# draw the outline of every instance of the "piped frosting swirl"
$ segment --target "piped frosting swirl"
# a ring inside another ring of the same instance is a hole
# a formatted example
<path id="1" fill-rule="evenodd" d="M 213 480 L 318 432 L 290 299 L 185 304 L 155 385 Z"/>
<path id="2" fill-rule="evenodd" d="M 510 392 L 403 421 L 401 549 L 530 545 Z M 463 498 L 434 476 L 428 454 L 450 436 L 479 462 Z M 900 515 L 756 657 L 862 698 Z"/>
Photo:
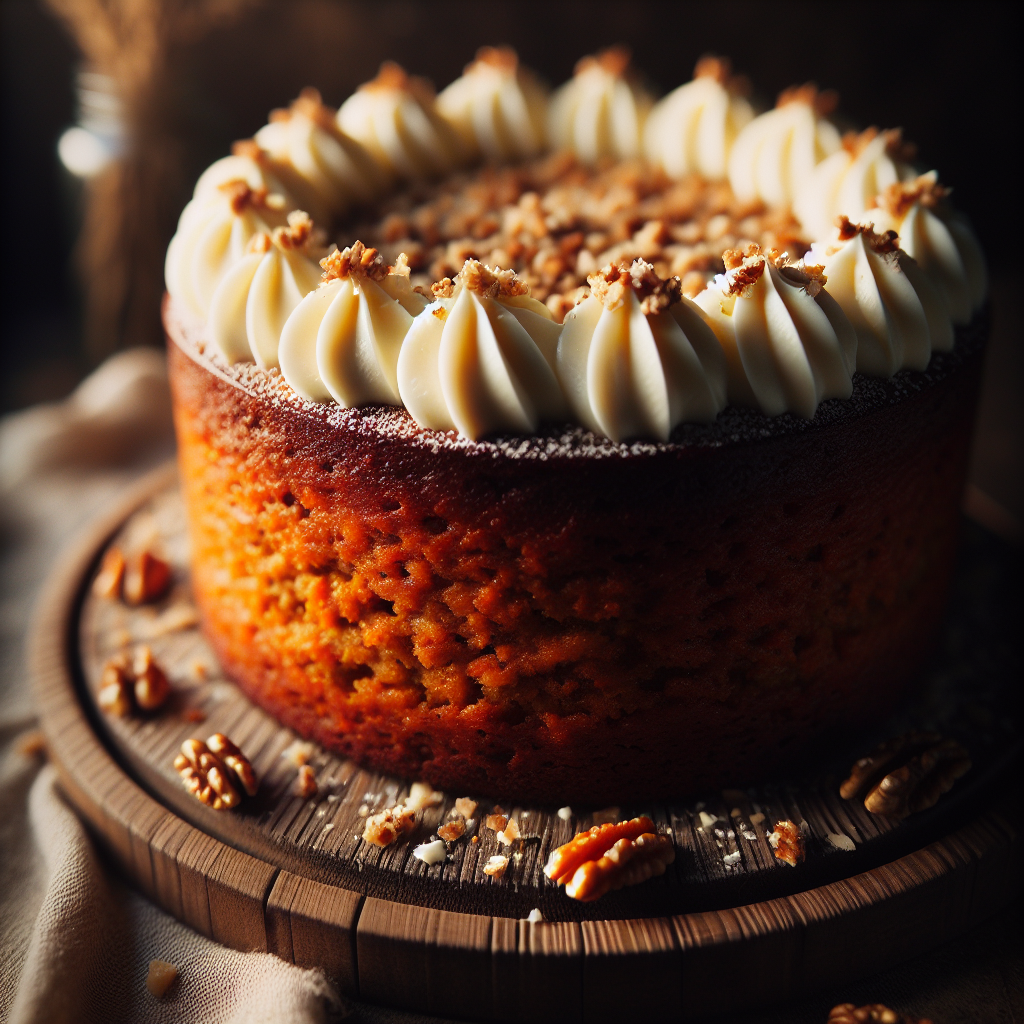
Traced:
<path id="1" fill-rule="evenodd" d="M 818 91 L 814 84 L 785 90 L 779 97 L 775 108 L 754 118 L 739 133 L 729 155 L 728 176 L 735 195 L 742 200 L 760 200 L 771 205 L 791 205 L 802 192 L 816 165 L 841 147 L 839 133 L 827 118 L 837 103 L 835 93 Z"/>
<path id="2" fill-rule="evenodd" d="M 655 100 L 630 71 L 630 52 L 624 47 L 612 47 L 595 55 L 583 58 L 576 65 L 574 77 L 558 89 L 551 99 L 548 115 L 548 135 L 553 146 L 572 151 L 584 163 L 593 163 L 604 157 L 628 158 L 641 155 L 644 125 Z"/>
<path id="3" fill-rule="evenodd" d="M 811 419 L 822 399 L 850 397 L 857 350 L 857 336 L 840 307 L 824 289 L 825 279 L 819 269 L 792 267 L 785 254 L 765 253 L 754 243 L 742 251 L 732 249 L 724 254 L 726 270 L 694 300 L 705 312 L 725 352 L 728 369 L 728 402 L 756 407 L 773 416 L 787 411 Z"/>
<path id="4" fill-rule="evenodd" d="M 711 181 L 726 178 L 728 155 L 738 134 L 755 115 L 744 95 L 747 90 L 746 80 L 732 75 L 730 63 L 723 58 L 705 57 L 697 63 L 693 80 L 677 88 L 655 104 L 646 123 L 644 138 L 646 155 L 674 178 L 681 178 L 691 173 L 700 173 Z"/>
<path id="5" fill-rule="evenodd" d="M 494 431 L 533 432 L 543 420 L 565 420 L 569 411 L 554 371 L 559 328 L 544 305 L 528 296 L 528 288 L 510 271 L 495 270 L 469 259 L 454 282 L 447 278 L 433 286 L 436 301 L 417 317 L 404 340 L 398 360 L 398 388 L 403 403 L 420 427 L 455 431 L 474 440 Z"/>
<path id="6" fill-rule="evenodd" d="M 467 151 L 494 163 L 517 161 L 537 155 L 546 145 L 547 92 L 534 74 L 520 65 L 514 50 L 508 47 L 483 47 L 478 51 L 475 61 L 466 67 L 463 75 L 437 96 L 437 110 L 458 132 Z"/>
<path id="7" fill-rule="evenodd" d="M 829 291 L 845 312 L 857 335 L 857 371 L 888 378 L 904 367 L 917 370 L 926 369 L 933 350 L 948 351 L 953 348 L 954 336 L 948 310 L 923 270 L 900 248 L 895 231 L 877 233 L 868 225 L 856 224 L 841 216 L 836 240 L 830 246 L 815 242 L 807 258 L 822 264 L 829 281 Z"/>
<path id="8" fill-rule="evenodd" d="M 726 403 L 726 368 L 723 354 L 701 310 L 682 294 L 680 279 L 660 279 L 650 264 L 638 259 L 630 265 L 610 265 L 588 279 L 593 293 L 567 314 L 558 344 L 557 361 L 559 376 L 576 418 L 594 432 L 616 441 L 645 435 L 665 440 L 679 422 L 711 422 Z"/>

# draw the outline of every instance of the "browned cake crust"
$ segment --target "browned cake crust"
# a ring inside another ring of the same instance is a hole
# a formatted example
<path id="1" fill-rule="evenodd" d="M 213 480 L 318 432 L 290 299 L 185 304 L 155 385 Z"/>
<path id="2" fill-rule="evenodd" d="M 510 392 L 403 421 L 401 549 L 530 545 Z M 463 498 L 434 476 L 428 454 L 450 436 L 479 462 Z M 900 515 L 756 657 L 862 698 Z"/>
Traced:
<path id="1" fill-rule="evenodd" d="M 203 350 L 202 336 L 165 306 L 181 467 L 193 545 L 194 586 L 205 628 L 225 667 L 251 697 L 295 730 L 365 764 L 452 789 L 532 801 L 604 803 L 673 796 L 704 786 L 738 784 L 781 760 L 829 725 L 879 716 L 895 703 L 924 658 L 943 611 L 954 553 L 985 325 L 980 317 L 949 355 L 935 355 L 927 373 L 902 372 L 889 382 L 857 376 L 852 400 L 824 402 L 812 422 L 729 407 L 712 426 L 681 426 L 669 444 L 614 444 L 578 428 L 552 428 L 536 437 L 471 441 L 419 429 L 403 409 L 346 410 L 303 403 L 275 372 L 227 366 Z"/>

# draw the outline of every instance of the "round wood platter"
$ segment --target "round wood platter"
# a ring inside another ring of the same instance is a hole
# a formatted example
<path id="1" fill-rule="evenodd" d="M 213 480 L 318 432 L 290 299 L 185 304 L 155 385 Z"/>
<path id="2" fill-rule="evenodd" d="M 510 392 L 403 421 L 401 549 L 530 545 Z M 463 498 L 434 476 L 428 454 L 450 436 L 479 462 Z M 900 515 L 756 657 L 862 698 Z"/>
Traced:
<path id="1" fill-rule="evenodd" d="M 321 967 L 348 993 L 369 1001 L 469 1021 L 620 1020 L 640 1007 L 676 1018 L 720 1014 L 854 980 L 931 948 L 1004 906 L 1019 884 L 1020 831 L 993 800 L 1019 760 L 1021 725 L 1009 692 L 1019 678 L 1019 651 L 1003 642 L 999 616 L 992 574 L 973 563 L 962 569 L 941 650 L 923 686 L 904 710 L 870 737 L 832 737 L 808 777 L 710 794 L 665 807 L 577 808 L 566 819 L 553 808 L 509 807 L 524 836 L 508 851 L 481 825 L 450 845 L 447 860 L 431 867 L 411 855 L 447 816 L 460 792 L 425 810 L 412 838 L 381 850 L 361 841 L 365 815 L 396 803 L 408 793 L 408 782 L 376 774 L 319 749 L 312 755 L 320 792 L 309 800 L 293 795 L 296 768 L 280 754 L 295 739 L 224 677 L 201 633 L 189 598 L 186 530 L 173 465 L 148 476 L 88 530 L 55 571 L 39 609 L 30 649 L 41 720 L 64 790 L 126 872 L 156 903 L 197 930 L 233 948 L 267 950 L 299 965 Z M 872 815 L 858 801 L 844 802 L 836 792 L 845 770 L 876 741 L 914 726 L 938 728 L 967 742 L 975 767 L 933 809 L 900 822 Z M 647 813 L 675 839 L 677 858 L 665 876 L 586 905 L 571 901 L 540 870 L 551 850 L 604 817 Z M 260 779 L 260 791 L 237 812 L 213 812 L 185 792 L 171 763 L 182 741 L 220 731 L 249 755 Z M 154 716 L 119 719 L 99 714 L 94 698 L 101 669 L 111 654 L 146 642 L 175 686 L 170 702 Z M 171 593 L 155 605 L 135 608 L 91 594 L 98 559 L 114 539 L 161 550 L 175 571 Z M 807 836 L 807 861 L 794 869 L 775 859 L 766 834 L 784 817 L 800 823 Z M 496 881 L 481 872 L 489 856 L 512 852 L 505 878 Z M 481 799 L 477 822 L 496 801 Z M 544 920 L 526 920 L 535 907 Z"/>

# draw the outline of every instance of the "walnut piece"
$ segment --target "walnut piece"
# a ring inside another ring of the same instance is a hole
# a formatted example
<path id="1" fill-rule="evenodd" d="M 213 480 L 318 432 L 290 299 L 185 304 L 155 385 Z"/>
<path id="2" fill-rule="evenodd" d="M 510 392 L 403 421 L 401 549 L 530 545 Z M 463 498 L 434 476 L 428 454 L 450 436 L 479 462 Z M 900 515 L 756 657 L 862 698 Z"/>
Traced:
<path id="1" fill-rule="evenodd" d="M 473 817 L 477 809 L 478 802 L 467 797 L 460 797 L 455 800 L 454 809 L 457 813 L 468 819 Z"/>
<path id="2" fill-rule="evenodd" d="M 501 807 L 496 805 L 490 814 L 486 815 L 483 821 L 483 826 L 496 832 L 503 832 L 508 823 L 508 817 L 503 811 Z"/>
<path id="3" fill-rule="evenodd" d="M 674 846 L 670 837 L 645 831 L 635 839 L 621 838 L 599 858 L 585 862 L 577 868 L 566 885 L 566 895 L 583 902 L 595 901 L 609 891 L 637 884 L 662 873 L 675 858 Z"/>
<path id="4" fill-rule="evenodd" d="M 117 599 L 120 595 L 125 569 L 125 557 L 118 547 L 111 547 L 104 553 L 99 572 L 93 582 L 93 593 L 98 597 L 110 599 Z"/>
<path id="5" fill-rule="evenodd" d="M 415 811 L 404 805 L 398 805 L 367 818 L 362 838 L 365 842 L 384 848 L 415 829 Z"/>
<path id="6" fill-rule="evenodd" d="M 862 799 L 869 812 L 895 818 L 901 818 L 932 807 L 972 765 L 968 751 L 958 742 L 928 731 L 914 731 L 883 743 L 854 765 L 850 775 L 840 787 L 840 795 L 845 799 Z"/>
<path id="7" fill-rule="evenodd" d="M 138 710 L 150 712 L 158 709 L 167 701 L 171 688 L 164 672 L 155 661 L 149 646 L 140 646 L 131 658 L 125 651 L 110 659 L 103 668 L 97 698 L 98 706 L 106 713 L 124 717 Z"/>
<path id="8" fill-rule="evenodd" d="M 163 705 L 170 693 L 170 685 L 164 672 L 155 661 L 149 646 L 141 646 L 136 650 L 132 663 L 132 674 L 134 682 L 134 696 L 137 706 L 144 711 L 154 711 Z"/>
<path id="9" fill-rule="evenodd" d="M 881 1004 L 870 1004 L 855 1008 L 854 1003 L 844 1003 L 833 1007 L 829 1013 L 827 1024 L 933 1024 L 932 1020 L 897 1012 Z"/>
<path id="10" fill-rule="evenodd" d="M 186 789 L 202 802 L 215 810 L 230 809 L 238 806 L 242 798 L 241 790 L 250 796 L 256 795 L 257 781 L 251 765 L 238 748 L 222 734 L 218 733 L 208 738 L 207 743 L 192 738 L 182 743 L 181 752 L 174 761 L 174 766 L 181 776 Z"/>
<path id="11" fill-rule="evenodd" d="M 178 970 L 172 963 L 157 959 L 150 962 L 146 982 L 146 986 L 149 992 L 158 999 L 163 997 L 178 975 Z"/>
<path id="12" fill-rule="evenodd" d="M 597 273 L 589 275 L 587 279 L 593 294 L 608 310 L 618 307 L 625 298 L 628 290 L 632 290 L 640 302 L 642 312 L 647 316 L 663 311 L 681 300 L 682 286 L 679 277 L 662 278 L 658 275 L 653 266 L 642 259 L 637 259 L 630 263 L 611 263 Z"/>
<path id="13" fill-rule="evenodd" d="M 875 232 L 872 225 L 854 223 L 845 215 L 840 214 L 836 219 L 839 240 L 847 241 L 861 234 L 869 247 L 878 254 L 886 254 L 896 252 L 899 248 L 899 239 L 896 231 L 890 230 L 880 234 Z"/>
<path id="14" fill-rule="evenodd" d="M 103 712 L 125 718 L 135 710 L 129 673 L 129 663 L 128 656 L 122 653 L 108 661 L 102 671 L 97 698 L 98 705 Z"/>
<path id="15" fill-rule="evenodd" d="M 795 867 L 805 859 L 805 841 L 800 829 L 795 823 L 789 820 L 784 820 L 776 823 L 773 833 L 768 836 L 775 858 Z"/>
<path id="16" fill-rule="evenodd" d="M 439 837 L 447 842 L 454 842 L 464 834 L 466 829 L 465 821 L 457 819 L 446 823 L 437 829 L 437 833 Z"/>
<path id="17" fill-rule="evenodd" d="M 323 269 L 323 280 L 328 281 L 350 277 L 365 277 L 375 281 L 383 280 L 388 274 L 388 265 L 376 248 L 367 247 L 357 239 L 352 245 L 342 250 L 336 250 L 320 261 L 320 265 Z"/>
<path id="18" fill-rule="evenodd" d="M 158 600 L 168 591 L 171 580 L 171 570 L 169 564 L 146 549 L 126 559 L 123 576 L 123 599 L 127 604 L 138 605 Z"/>
<path id="19" fill-rule="evenodd" d="M 309 764 L 305 764 L 299 767 L 294 786 L 295 795 L 299 796 L 300 798 L 307 799 L 315 797 L 318 791 L 318 786 L 313 768 Z"/>
<path id="20" fill-rule="evenodd" d="M 501 878 L 504 874 L 507 868 L 509 861 L 509 857 L 502 855 L 493 855 L 488 860 L 483 867 L 484 874 L 494 878 Z"/>

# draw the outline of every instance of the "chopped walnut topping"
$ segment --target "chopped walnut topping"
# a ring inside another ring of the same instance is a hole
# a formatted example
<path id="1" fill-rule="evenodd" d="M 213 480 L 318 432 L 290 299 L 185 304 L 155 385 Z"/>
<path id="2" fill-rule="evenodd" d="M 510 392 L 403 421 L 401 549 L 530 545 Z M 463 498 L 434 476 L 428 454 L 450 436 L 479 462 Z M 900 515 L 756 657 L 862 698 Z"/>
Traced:
<path id="1" fill-rule="evenodd" d="M 337 129 L 334 111 L 323 103 L 321 93 L 313 87 L 307 87 L 302 89 L 297 99 L 287 109 L 276 109 L 271 112 L 269 118 L 271 122 L 287 121 L 297 114 L 302 116 L 316 124 L 322 129 L 334 133 Z"/>
<path id="2" fill-rule="evenodd" d="M 840 795 L 845 799 L 863 799 L 865 807 L 872 813 L 899 818 L 930 808 L 971 768 L 971 761 L 967 750 L 958 742 L 931 732 L 912 732 L 881 744 L 868 756 L 859 760 L 854 766 L 850 776 L 840 787 Z"/>
<path id="3" fill-rule="evenodd" d="M 836 219 L 836 223 L 839 233 L 838 237 L 842 241 L 847 241 L 855 238 L 858 234 L 862 235 L 870 248 L 877 253 L 882 254 L 893 253 L 899 249 L 897 232 L 890 230 L 880 234 L 875 232 L 872 225 L 854 223 L 845 215 L 839 215 Z"/>
<path id="4" fill-rule="evenodd" d="M 510 76 L 515 74 L 518 67 L 518 57 L 515 50 L 508 46 L 484 46 L 478 49 L 474 61 L 466 66 L 464 70 L 466 74 L 470 74 L 480 66 L 495 70 Z"/>
<path id="5" fill-rule="evenodd" d="M 246 249 L 246 254 L 259 253 L 265 253 L 269 252 L 273 244 L 270 235 L 265 232 L 255 232 L 247 244 Z"/>
<path id="6" fill-rule="evenodd" d="M 438 828 L 437 833 L 439 837 L 447 842 L 453 842 L 462 836 L 466 830 L 466 825 L 464 821 L 460 819 L 456 819 L 448 822 Z"/>
<path id="7" fill-rule="evenodd" d="M 171 570 L 169 564 L 146 549 L 126 559 L 123 574 L 123 597 L 126 603 L 137 605 L 158 600 L 168 591 L 171 581 Z"/>
<path id="8" fill-rule="evenodd" d="M 316 243 L 313 221 L 306 212 L 299 210 L 293 210 L 287 217 L 287 227 L 277 227 L 272 234 L 272 242 L 283 250 L 299 250 L 307 248 L 311 245 Z"/>
<path id="9" fill-rule="evenodd" d="M 98 597 L 110 599 L 116 599 L 120 597 L 126 562 L 123 554 L 119 548 L 111 547 L 104 553 L 99 572 L 93 582 L 93 593 Z"/>
<path id="10" fill-rule="evenodd" d="M 455 800 L 454 809 L 457 813 L 468 819 L 473 817 L 477 809 L 478 805 L 477 801 L 467 797 L 460 797 Z"/>
<path id="11" fill-rule="evenodd" d="M 777 99 L 776 108 L 780 108 L 793 103 L 802 103 L 812 108 L 818 117 L 826 117 L 834 111 L 838 105 L 839 99 L 838 94 L 833 90 L 819 90 L 815 83 L 805 83 L 804 85 L 787 88 L 780 93 Z"/>
<path id="12" fill-rule="evenodd" d="M 728 58 L 714 55 L 704 55 L 697 61 L 693 75 L 693 79 L 704 78 L 712 78 L 734 95 L 748 95 L 751 90 L 751 83 L 745 76 L 733 74 L 731 62 Z"/>
<path id="13" fill-rule="evenodd" d="M 834 1006 L 829 1013 L 827 1024 L 933 1024 L 933 1020 L 895 1011 L 882 1004 L 869 1004 L 857 1008 L 852 1002 Z"/>
<path id="14" fill-rule="evenodd" d="M 386 847 L 401 837 L 412 832 L 415 827 L 415 812 L 402 804 L 378 813 L 367 818 L 362 838 L 367 842 L 380 847 Z"/>
<path id="15" fill-rule="evenodd" d="M 610 264 L 588 278 L 592 293 L 607 309 L 617 308 L 624 300 L 628 290 L 632 290 L 640 301 L 641 309 L 645 315 L 652 315 L 668 308 L 681 300 L 681 280 L 676 276 L 666 280 L 658 276 L 652 265 L 641 259 L 636 259 L 630 266 Z"/>
<path id="16" fill-rule="evenodd" d="M 600 51 L 596 54 L 583 57 L 575 64 L 574 75 L 580 75 L 597 67 L 613 77 L 624 77 L 630 68 L 631 58 L 631 52 L 628 47 L 621 45 L 616 45 Z"/>
<path id="17" fill-rule="evenodd" d="M 598 857 L 620 839 L 625 838 L 632 840 L 647 832 L 653 833 L 655 828 L 653 821 L 644 815 L 618 824 L 608 823 L 597 825 L 585 832 L 578 834 L 569 842 L 553 850 L 544 869 L 547 876 L 560 884 L 567 882 L 581 865 Z"/>
<path id="18" fill-rule="evenodd" d="M 427 104 L 434 98 L 434 90 L 429 80 L 416 76 L 410 76 L 398 63 L 391 61 L 383 61 L 376 78 L 359 86 L 359 91 L 379 92 L 396 91 L 406 92 L 422 103 Z"/>
<path id="19" fill-rule="evenodd" d="M 566 882 L 566 893 L 569 897 L 585 902 L 596 900 L 609 891 L 637 884 L 662 873 L 675 858 L 674 845 L 669 837 L 648 830 L 633 838 L 625 837 L 619 839 L 600 856 L 583 862 Z"/>
<path id="20" fill-rule="evenodd" d="M 218 185 L 219 191 L 227 197 L 234 215 L 240 215 L 248 208 L 261 208 L 267 206 L 268 193 L 265 188 L 253 188 L 244 179 L 235 179 Z"/>
<path id="21" fill-rule="evenodd" d="M 763 275 L 766 267 L 766 257 L 760 246 L 752 242 L 743 250 L 728 249 L 723 254 L 723 261 L 726 269 L 727 295 L 747 295 L 751 289 Z"/>
<path id="22" fill-rule="evenodd" d="M 509 864 L 509 857 L 502 855 L 492 855 L 484 865 L 482 870 L 484 874 L 497 879 L 501 878 L 504 874 Z"/>
<path id="23" fill-rule="evenodd" d="M 173 964 L 159 959 L 150 961 L 146 982 L 147 990 L 158 999 L 162 998 L 178 976 L 178 970 Z"/>
<path id="24" fill-rule="evenodd" d="M 789 820 L 784 820 L 776 823 L 773 833 L 768 837 L 776 858 L 794 867 L 805 859 L 805 845 L 804 838 L 799 827 L 793 822 Z"/>
<path id="25" fill-rule="evenodd" d="M 456 284 L 461 284 L 469 290 L 483 297 L 495 299 L 518 297 L 530 294 L 529 286 L 513 271 L 489 267 L 474 259 L 468 259 L 457 276 Z M 435 287 L 434 294 L 438 297 L 451 297 L 455 287 L 451 287 L 450 294 L 440 295 Z M 452 282 L 446 280 L 443 284 L 447 293 Z"/>
<path id="26" fill-rule="evenodd" d="M 328 281 L 355 276 L 365 277 L 375 281 L 381 280 L 388 275 L 389 269 L 385 260 L 376 248 L 366 247 L 362 242 L 357 240 L 350 246 L 342 250 L 336 250 L 320 261 L 320 265 L 323 269 L 322 279 Z"/>
<path id="27" fill-rule="evenodd" d="M 303 799 L 309 799 L 316 796 L 318 792 L 318 786 L 314 769 L 309 764 L 304 764 L 298 770 L 294 786 L 295 795 Z"/>
<path id="28" fill-rule="evenodd" d="M 173 764 L 181 776 L 186 789 L 203 803 L 215 810 L 230 809 L 238 806 L 242 797 L 241 789 L 250 796 L 255 794 L 257 788 L 255 775 L 248 761 L 235 745 L 221 734 L 213 734 L 206 743 L 193 739 L 186 740 Z"/>
<path id="29" fill-rule="evenodd" d="M 938 183 L 936 172 L 932 171 L 906 182 L 896 182 L 887 187 L 885 191 L 876 198 L 875 204 L 897 219 L 903 219 L 915 203 L 927 208 L 933 209 L 941 205 L 950 193 L 950 189 Z"/>

